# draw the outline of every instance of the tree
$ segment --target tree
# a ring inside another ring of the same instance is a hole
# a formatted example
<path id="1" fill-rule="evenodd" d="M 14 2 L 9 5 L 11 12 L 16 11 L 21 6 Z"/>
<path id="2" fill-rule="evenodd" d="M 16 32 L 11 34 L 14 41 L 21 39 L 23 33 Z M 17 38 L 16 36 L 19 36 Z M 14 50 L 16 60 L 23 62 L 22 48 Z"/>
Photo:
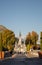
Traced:
<path id="1" fill-rule="evenodd" d="M 0 33 L 0 59 L 3 59 L 4 57 L 3 45 L 2 34 L 1 30 Z"/>
<path id="2" fill-rule="evenodd" d="M 35 46 L 38 39 L 38 34 L 34 31 L 32 31 L 31 36 L 32 41 Z"/>
<path id="3" fill-rule="evenodd" d="M 15 40 L 15 35 L 13 31 L 9 30 L 5 27 L 1 25 L 0 28 L 0 51 L 2 49 L 4 51 L 6 49 L 10 50 L 8 49 L 8 45 L 9 46 L 11 50 L 13 48 Z M 3 48 L 1 48 L 1 47 L 2 47 Z M 6 51 L 7 51 L 8 50 L 6 50 Z"/>
<path id="4" fill-rule="evenodd" d="M 0 51 L 2 51 L 2 33 L 0 31 Z"/>
<path id="5" fill-rule="evenodd" d="M 9 30 L 4 30 L 2 33 L 2 38 L 3 42 L 2 40 L 3 44 L 3 50 L 12 50 L 14 45 L 15 40 L 15 36 L 14 32 L 13 32 Z"/>
<path id="6" fill-rule="evenodd" d="M 42 51 L 42 31 L 40 34 L 40 47 Z"/>
<path id="7" fill-rule="evenodd" d="M 30 43 L 31 44 L 32 44 L 31 35 L 31 33 L 29 32 L 26 37 L 26 45 Z"/>
<path id="8" fill-rule="evenodd" d="M 8 50 L 12 51 L 14 48 L 15 36 L 13 32 L 7 37 L 7 46 Z"/>
<path id="9" fill-rule="evenodd" d="M 27 49 L 28 50 L 30 50 L 31 38 L 31 33 L 29 32 L 26 37 L 26 41 L 25 42 Z"/>
<path id="10" fill-rule="evenodd" d="M 36 46 L 36 43 L 38 39 L 38 34 L 34 31 L 32 31 L 32 33 L 29 32 L 26 37 L 26 39 L 25 43 L 27 47 L 27 50 L 29 47 L 29 49 L 33 47 L 33 45 Z"/>

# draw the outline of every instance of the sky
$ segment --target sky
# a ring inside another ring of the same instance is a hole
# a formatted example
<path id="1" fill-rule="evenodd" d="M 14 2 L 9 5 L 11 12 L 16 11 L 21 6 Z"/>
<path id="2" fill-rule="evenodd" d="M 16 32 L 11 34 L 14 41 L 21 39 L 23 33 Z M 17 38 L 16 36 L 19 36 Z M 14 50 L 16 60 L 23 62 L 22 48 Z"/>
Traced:
<path id="1" fill-rule="evenodd" d="M 42 0 L 0 0 L 0 25 L 3 25 L 14 32 L 17 36 L 18 35 L 20 31 L 23 35 L 27 35 L 28 33 L 29 32 L 36 31 L 39 35 L 41 30 L 42 32 Z"/>

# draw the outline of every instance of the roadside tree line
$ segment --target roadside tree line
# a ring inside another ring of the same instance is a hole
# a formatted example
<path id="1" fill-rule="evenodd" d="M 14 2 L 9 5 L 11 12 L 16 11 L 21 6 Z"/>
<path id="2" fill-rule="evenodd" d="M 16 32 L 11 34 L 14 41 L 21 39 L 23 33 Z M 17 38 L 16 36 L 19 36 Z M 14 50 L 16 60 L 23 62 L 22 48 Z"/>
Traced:
<path id="1" fill-rule="evenodd" d="M 6 50 L 11 51 L 15 48 L 14 47 L 16 40 L 18 43 L 19 40 L 16 36 L 15 38 L 15 33 L 9 30 L 5 30 L 2 32 L 0 32 L 0 51 L 6 51 Z M 33 47 L 36 49 L 37 45 L 37 43 L 39 36 L 37 33 L 38 32 L 33 31 L 31 32 L 30 32 L 26 35 L 26 39 L 25 42 L 27 50 L 31 50 L 29 49 Z M 40 44 L 41 42 L 40 47 L 42 50 L 42 31 L 40 37 Z"/>

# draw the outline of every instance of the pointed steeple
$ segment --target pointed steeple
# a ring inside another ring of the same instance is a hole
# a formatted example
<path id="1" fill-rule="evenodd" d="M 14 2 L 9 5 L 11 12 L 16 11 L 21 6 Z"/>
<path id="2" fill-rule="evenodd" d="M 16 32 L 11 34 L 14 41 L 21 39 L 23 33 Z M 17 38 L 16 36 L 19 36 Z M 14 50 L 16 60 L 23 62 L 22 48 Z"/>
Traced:
<path id="1" fill-rule="evenodd" d="M 19 32 L 19 37 L 21 37 L 21 32 Z"/>

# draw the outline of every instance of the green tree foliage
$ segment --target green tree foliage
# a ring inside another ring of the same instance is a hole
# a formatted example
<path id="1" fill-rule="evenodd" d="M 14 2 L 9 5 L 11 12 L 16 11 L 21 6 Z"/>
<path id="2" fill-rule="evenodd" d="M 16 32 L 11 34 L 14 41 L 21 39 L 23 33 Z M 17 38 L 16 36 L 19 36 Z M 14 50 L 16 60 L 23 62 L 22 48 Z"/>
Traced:
<path id="1" fill-rule="evenodd" d="M 31 33 L 29 32 L 26 37 L 26 44 L 27 46 L 30 42 L 31 44 Z"/>
<path id="2" fill-rule="evenodd" d="M 31 36 L 32 41 L 35 46 L 38 39 L 38 34 L 34 31 L 32 31 Z"/>
<path id="3" fill-rule="evenodd" d="M 40 47 L 42 51 L 42 31 L 40 34 Z"/>
<path id="4" fill-rule="evenodd" d="M 15 40 L 15 34 L 11 31 L 7 29 L 5 30 L 3 30 L 2 33 L 2 40 L 1 38 L 2 42 L 3 43 L 0 42 L 3 46 L 3 50 L 6 49 L 10 50 L 11 51 L 13 49 Z"/>
<path id="5" fill-rule="evenodd" d="M 29 32 L 26 37 L 26 41 L 25 42 L 27 49 L 27 51 L 30 50 L 30 45 L 32 41 L 31 40 L 31 33 Z"/>
<path id="6" fill-rule="evenodd" d="M 26 37 L 26 39 L 25 43 L 28 48 L 30 49 L 30 44 L 31 45 L 36 45 L 36 43 L 38 39 L 38 34 L 34 31 L 32 31 L 32 33 L 29 32 Z M 29 47 L 28 47 L 28 46 L 29 46 Z"/>
<path id="7" fill-rule="evenodd" d="M 9 51 L 10 50 L 11 51 L 14 47 L 15 38 L 15 34 L 11 31 L 8 31 L 6 35 L 6 49 L 7 47 Z"/>
<path id="8" fill-rule="evenodd" d="M 0 31 L 0 51 L 2 51 L 2 33 Z"/>

